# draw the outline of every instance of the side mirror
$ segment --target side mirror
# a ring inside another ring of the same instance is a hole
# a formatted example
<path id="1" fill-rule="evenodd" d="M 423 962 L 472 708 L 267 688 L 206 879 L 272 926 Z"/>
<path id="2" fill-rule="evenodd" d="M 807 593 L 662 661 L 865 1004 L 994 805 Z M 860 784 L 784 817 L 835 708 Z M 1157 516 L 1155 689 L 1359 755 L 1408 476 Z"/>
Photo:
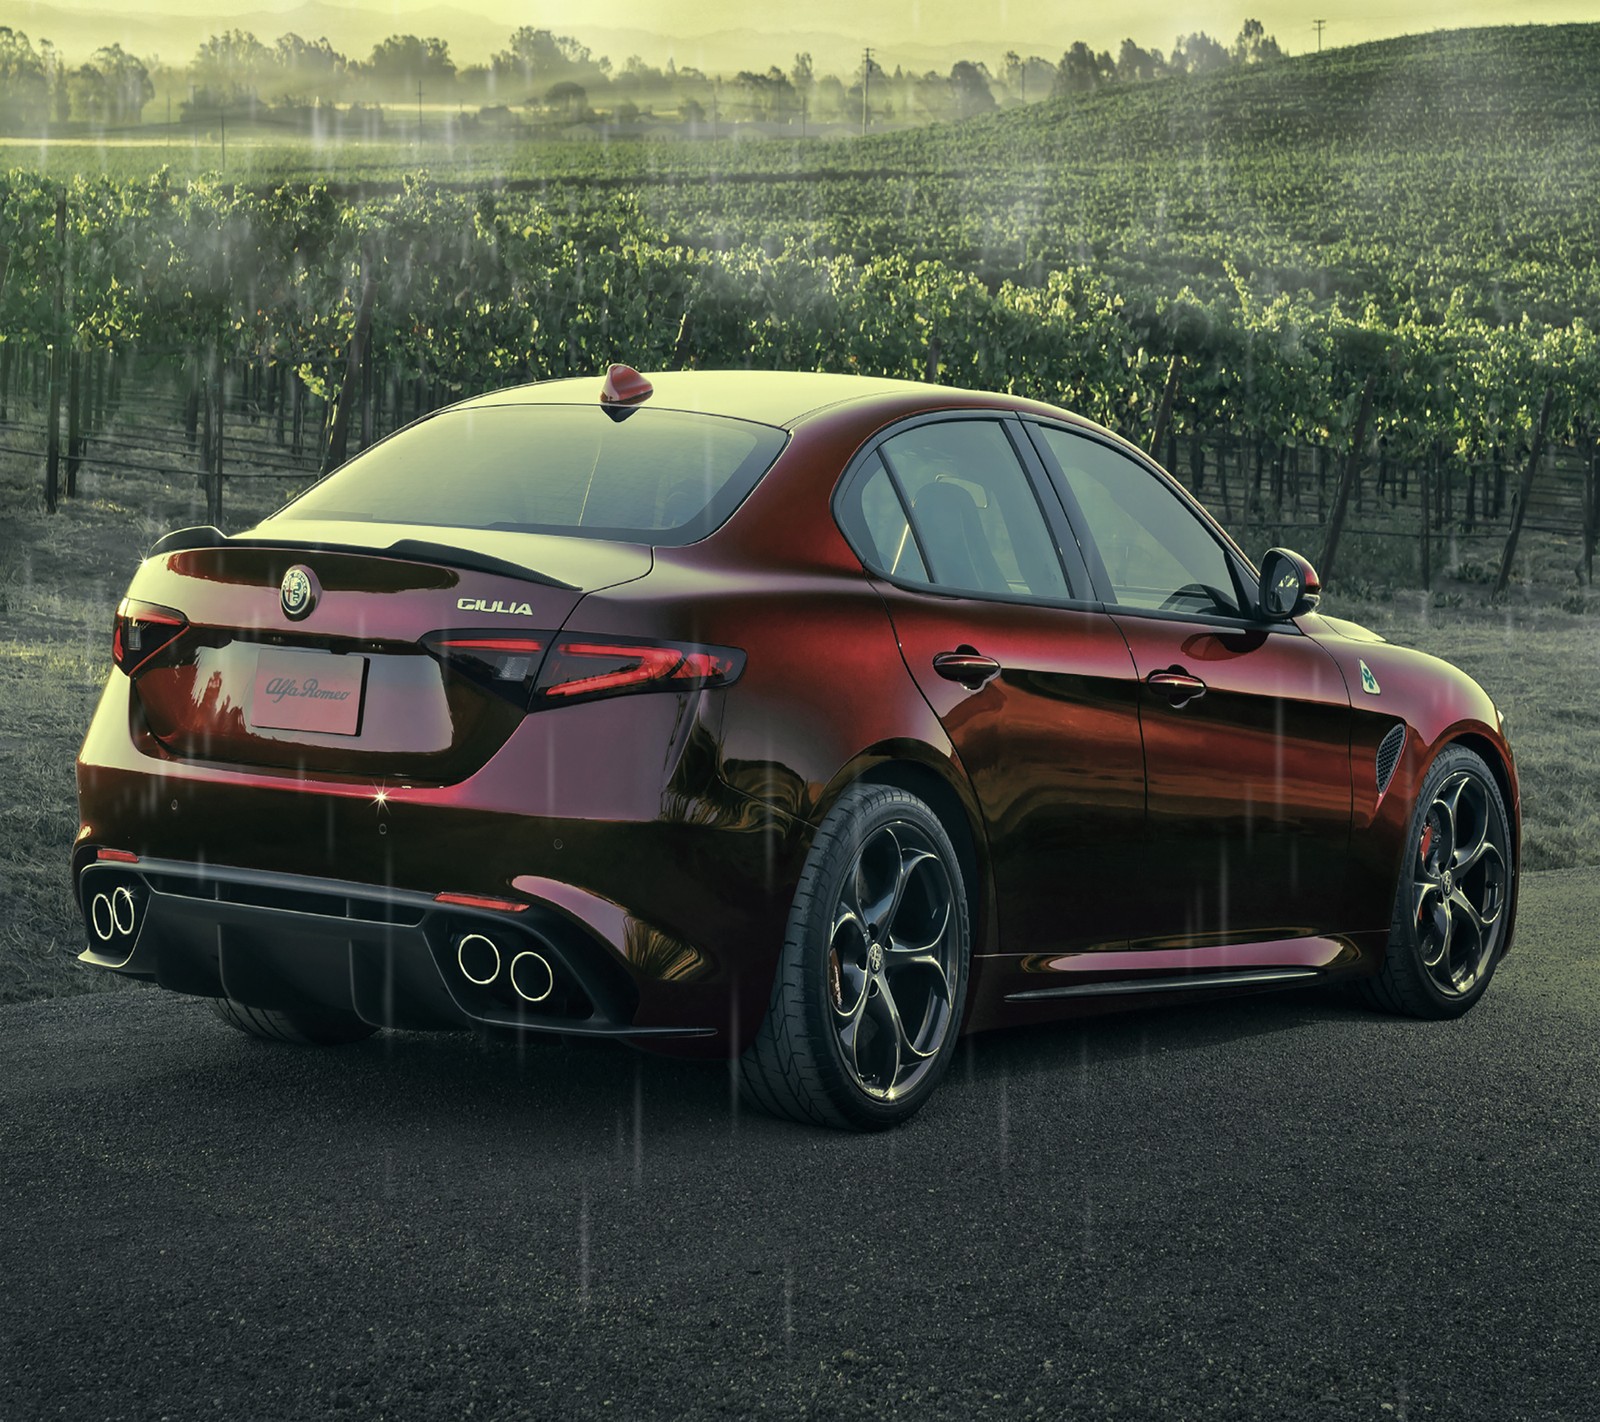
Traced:
<path id="1" fill-rule="evenodd" d="M 1314 610 L 1320 602 L 1321 589 L 1318 575 L 1308 560 L 1291 550 L 1275 548 L 1266 553 L 1261 563 L 1258 602 L 1262 617 L 1272 621 L 1287 620 Z"/>

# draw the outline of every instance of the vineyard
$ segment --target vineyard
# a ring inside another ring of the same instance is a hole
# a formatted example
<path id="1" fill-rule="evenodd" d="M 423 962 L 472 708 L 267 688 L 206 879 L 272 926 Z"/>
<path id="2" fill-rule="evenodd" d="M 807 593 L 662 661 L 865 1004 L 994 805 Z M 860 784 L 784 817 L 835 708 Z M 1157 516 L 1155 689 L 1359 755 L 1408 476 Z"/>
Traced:
<path id="1" fill-rule="evenodd" d="M 467 182 L 369 174 L 361 184 L 9 172 L 0 192 L 0 445 L 40 455 L 46 505 L 73 494 L 82 462 L 140 464 L 137 437 L 107 440 L 107 413 L 130 389 L 170 409 L 184 444 L 142 460 L 202 478 L 213 518 L 226 520 L 225 478 L 246 472 L 229 438 L 265 438 L 248 471 L 298 483 L 424 410 L 493 386 L 601 370 L 615 358 L 640 366 L 751 366 L 858 371 L 1017 391 L 1072 407 L 1148 446 L 1236 527 L 1294 532 L 1314 556 L 1346 468 L 1370 533 L 1409 540 L 1399 576 L 1423 578 L 1465 540 L 1492 562 L 1514 516 L 1574 539 L 1590 576 L 1600 512 L 1594 461 L 1600 422 L 1600 25 L 1464 33 L 1390 42 L 1207 79 L 1151 85 L 855 143 L 626 144 L 522 153 L 520 175 Z"/>

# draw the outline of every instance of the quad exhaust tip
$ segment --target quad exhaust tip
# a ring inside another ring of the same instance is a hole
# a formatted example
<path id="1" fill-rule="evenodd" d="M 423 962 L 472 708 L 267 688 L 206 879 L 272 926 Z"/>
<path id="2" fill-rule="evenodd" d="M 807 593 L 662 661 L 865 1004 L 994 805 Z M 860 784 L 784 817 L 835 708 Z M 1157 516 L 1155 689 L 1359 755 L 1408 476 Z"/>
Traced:
<path id="1" fill-rule="evenodd" d="M 525 950 L 514 957 L 510 965 L 509 974 L 513 988 L 524 1001 L 531 1003 L 540 1003 L 551 995 L 554 985 L 553 973 L 549 962 L 537 951 Z"/>
<path id="2" fill-rule="evenodd" d="M 96 937 L 102 942 L 110 942 L 115 938 L 126 938 L 132 935 L 136 924 L 137 910 L 131 891 L 127 886 L 119 886 L 109 894 L 100 891 L 93 896 L 90 906 L 90 922 Z"/>
<path id="3" fill-rule="evenodd" d="M 485 934 L 470 931 L 457 940 L 457 965 L 464 978 L 476 986 L 487 987 L 501 977 L 502 955 L 497 943 Z M 527 948 L 514 954 L 507 969 L 507 978 L 518 997 L 530 1004 L 541 1003 L 550 997 L 554 988 L 554 975 L 549 961 L 539 952 Z"/>
<path id="4" fill-rule="evenodd" d="M 498 977 L 501 966 L 501 957 L 499 949 L 492 939 L 481 933 L 467 933 L 458 940 L 457 951 L 457 960 L 460 971 L 467 980 L 478 986 L 488 986 Z"/>

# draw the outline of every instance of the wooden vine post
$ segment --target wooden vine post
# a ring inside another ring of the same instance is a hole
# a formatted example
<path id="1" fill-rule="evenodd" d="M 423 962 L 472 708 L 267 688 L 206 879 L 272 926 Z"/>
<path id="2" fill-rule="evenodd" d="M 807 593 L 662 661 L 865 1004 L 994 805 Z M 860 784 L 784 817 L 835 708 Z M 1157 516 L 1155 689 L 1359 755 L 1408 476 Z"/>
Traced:
<path id="1" fill-rule="evenodd" d="M 66 258 L 66 197 L 63 193 L 57 197 L 54 231 L 57 255 L 52 327 L 53 339 L 48 349 L 47 447 L 45 485 L 45 502 L 48 513 L 56 512 L 59 497 L 60 435 L 64 308 L 64 293 Z"/>
<path id="2" fill-rule="evenodd" d="M 1331 580 L 1335 557 L 1342 532 L 1351 490 L 1358 476 L 1365 451 L 1366 440 L 1372 412 L 1376 377 L 1369 374 L 1362 390 L 1349 453 L 1337 487 L 1332 515 L 1326 539 L 1318 565 L 1318 572 L 1325 586 Z"/>
<path id="3" fill-rule="evenodd" d="M 1152 459 L 1159 460 L 1161 451 L 1166 441 L 1179 382 L 1180 358 L 1175 355 L 1171 360 L 1151 435 L 1148 451 Z"/>
<path id="4" fill-rule="evenodd" d="M 355 326 L 346 354 L 346 366 L 329 434 L 321 472 L 327 473 L 345 463 L 352 412 L 362 371 L 364 354 L 372 318 L 377 285 L 374 277 L 364 264 L 362 284 Z"/>
<path id="5" fill-rule="evenodd" d="M 1543 454 L 1554 391 L 1553 387 L 1547 387 L 1536 424 L 1528 461 L 1520 487 L 1498 573 L 1491 594 L 1491 600 L 1499 598 L 1506 589 L 1514 556 L 1525 516 L 1537 467 Z"/>
<path id="6" fill-rule="evenodd" d="M 1430 483 L 1430 456 L 1421 461 L 1418 469 L 1421 516 L 1420 548 L 1421 554 L 1421 577 L 1424 590 L 1431 590 Z"/>
<path id="7" fill-rule="evenodd" d="M 211 351 L 211 369 L 207 395 L 208 423 L 210 435 L 205 460 L 208 475 L 206 482 L 208 520 L 215 526 L 221 527 L 223 499 L 223 426 L 225 409 L 224 388 L 224 367 L 221 340 L 219 336 L 213 343 Z"/>
<path id="8" fill-rule="evenodd" d="M 82 383 L 81 378 L 82 356 L 76 349 L 68 353 L 67 408 L 67 456 L 65 490 L 66 498 L 77 497 L 77 479 L 82 453 L 83 442 L 81 412 Z"/>

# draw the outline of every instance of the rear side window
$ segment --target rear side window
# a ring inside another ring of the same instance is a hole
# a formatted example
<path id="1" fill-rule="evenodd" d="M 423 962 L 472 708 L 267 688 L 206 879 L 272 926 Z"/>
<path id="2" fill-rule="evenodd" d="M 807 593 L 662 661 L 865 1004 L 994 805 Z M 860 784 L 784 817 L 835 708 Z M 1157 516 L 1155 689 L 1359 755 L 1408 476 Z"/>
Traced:
<path id="1" fill-rule="evenodd" d="M 929 582 L 927 572 L 903 508 L 881 460 L 874 454 L 870 458 L 856 487 L 859 504 L 850 498 L 842 512 L 849 522 L 852 538 L 868 556 L 869 563 L 893 576 L 916 582 Z"/>
<path id="2" fill-rule="evenodd" d="M 599 406 L 511 405 L 443 412 L 359 455 L 274 516 L 279 520 L 360 521 L 551 533 L 667 545 L 685 545 L 705 536 L 724 523 L 775 461 L 788 436 L 767 425 L 709 415 L 643 408 L 613 413 Z"/>
<path id="3" fill-rule="evenodd" d="M 839 509 L 842 526 L 870 566 L 908 580 L 966 593 L 1012 599 L 1061 600 L 1071 595 L 1048 527 L 1025 473 L 1000 423 L 988 420 L 951 420 L 917 425 L 884 440 L 842 499 Z"/>

